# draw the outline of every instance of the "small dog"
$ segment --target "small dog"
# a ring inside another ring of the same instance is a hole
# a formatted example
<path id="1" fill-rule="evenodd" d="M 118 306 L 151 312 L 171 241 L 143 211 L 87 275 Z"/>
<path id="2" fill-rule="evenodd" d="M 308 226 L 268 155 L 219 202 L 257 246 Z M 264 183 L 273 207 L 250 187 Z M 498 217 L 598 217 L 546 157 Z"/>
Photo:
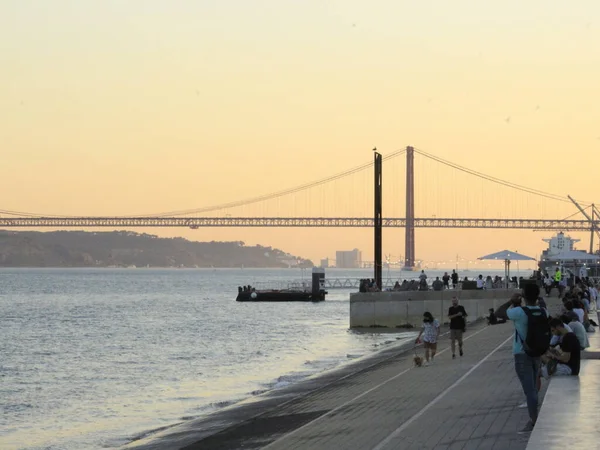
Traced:
<path id="1" fill-rule="evenodd" d="M 414 363 L 416 367 L 421 367 L 423 364 L 423 358 L 420 356 L 416 354 L 415 355 L 413 358 Z"/>

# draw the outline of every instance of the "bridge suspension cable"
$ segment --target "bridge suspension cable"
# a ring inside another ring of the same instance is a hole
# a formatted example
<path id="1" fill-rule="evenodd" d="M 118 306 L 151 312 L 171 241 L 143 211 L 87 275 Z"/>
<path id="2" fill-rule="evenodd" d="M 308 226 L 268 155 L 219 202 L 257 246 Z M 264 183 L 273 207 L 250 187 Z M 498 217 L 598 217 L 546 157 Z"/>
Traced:
<path id="1" fill-rule="evenodd" d="M 236 207 L 245 206 L 256 203 L 277 198 L 309 189 L 342 178 L 349 176 L 373 166 L 373 161 L 372 161 L 334 175 L 312 182 L 304 184 L 273 193 L 259 196 L 243 200 L 205 207 L 187 210 L 174 211 L 134 216 L 137 217 L 169 217 L 210 212 Z M 405 153 L 407 149 L 401 149 L 393 152 L 383 157 L 383 161 L 398 157 Z"/>
<path id="2" fill-rule="evenodd" d="M 581 212 L 577 211 L 576 212 L 568 216 L 561 220 L 568 220 L 575 216 L 579 215 L 580 213 Z M 591 205 L 587 207 L 584 210 L 590 209 L 591 207 Z"/>
<path id="3" fill-rule="evenodd" d="M 425 157 L 442 164 L 477 177 L 514 189 L 550 199 L 568 203 L 570 203 L 568 197 L 550 193 L 531 188 L 497 178 L 459 165 L 443 159 L 419 149 L 415 149 L 415 152 Z M 587 206 L 591 205 L 591 202 L 579 202 Z"/>
<path id="4" fill-rule="evenodd" d="M 61 217 L 74 218 L 78 216 L 55 215 L 53 214 L 45 214 L 26 212 L 7 210 L 0 209 L 0 215 L 20 217 L 38 217 L 59 218 Z"/>

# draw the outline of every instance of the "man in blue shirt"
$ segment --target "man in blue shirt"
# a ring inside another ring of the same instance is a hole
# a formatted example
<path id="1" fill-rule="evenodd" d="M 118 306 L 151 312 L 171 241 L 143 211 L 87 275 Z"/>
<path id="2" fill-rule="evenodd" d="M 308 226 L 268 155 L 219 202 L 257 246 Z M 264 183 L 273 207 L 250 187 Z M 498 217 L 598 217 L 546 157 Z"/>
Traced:
<path id="1" fill-rule="evenodd" d="M 497 317 L 504 318 L 513 321 L 515 329 L 515 335 L 513 341 L 513 352 L 515 363 L 515 369 L 526 397 L 530 421 L 521 432 L 528 432 L 532 431 L 537 419 L 538 413 L 538 398 L 537 383 L 541 362 L 540 357 L 532 357 L 526 354 L 523 348 L 523 341 L 527 339 L 528 325 L 528 318 L 521 305 L 524 298 L 526 307 L 532 310 L 539 310 L 537 303 L 540 292 L 539 286 L 532 284 L 526 284 L 522 294 L 514 294 L 510 301 L 499 307 L 496 313 Z"/>

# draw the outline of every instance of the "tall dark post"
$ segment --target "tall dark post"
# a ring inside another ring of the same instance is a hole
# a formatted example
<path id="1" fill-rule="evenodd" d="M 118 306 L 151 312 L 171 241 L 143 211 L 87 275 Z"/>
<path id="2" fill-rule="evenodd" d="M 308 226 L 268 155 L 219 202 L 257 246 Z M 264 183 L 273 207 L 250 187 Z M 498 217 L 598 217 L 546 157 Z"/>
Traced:
<path id="1" fill-rule="evenodd" d="M 593 254 L 594 247 L 594 243 L 595 223 L 595 206 L 593 203 L 591 208 L 592 212 L 591 219 L 592 219 L 591 224 L 591 232 L 590 245 L 590 249 L 589 254 Z"/>
<path id="2" fill-rule="evenodd" d="M 406 209 L 405 244 L 405 269 L 412 269 L 415 264 L 415 248 L 414 213 L 414 148 L 409 146 L 406 149 Z"/>
<path id="3" fill-rule="evenodd" d="M 376 285 L 381 289 L 382 287 L 382 206 L 382 158 L 381 154 L 377 152 L 375 147 L 374 160 L 374 277 Z"/>

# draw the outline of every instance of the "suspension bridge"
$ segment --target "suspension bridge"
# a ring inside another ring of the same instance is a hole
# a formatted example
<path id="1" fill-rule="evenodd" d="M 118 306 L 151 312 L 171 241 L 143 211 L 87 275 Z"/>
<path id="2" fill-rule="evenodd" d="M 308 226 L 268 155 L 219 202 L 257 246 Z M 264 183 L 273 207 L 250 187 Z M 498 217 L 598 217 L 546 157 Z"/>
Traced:
<path id="1" fill-rule="evenodd" d="M 120 216 L 73 216 L 30 213 L 0 209 L 0 228 L 138 228 L 184 227 L 194 229 L 209 227 L 290 227 L 401 228 L 405 229 L 405 254 L 406 266 L 413 267 L 415 260 L 414 228 L 508 229 L 591 232 L 592 236 L 600 230 L 600 213 L 593 203 L 582 201 L 507 181 L 457 164 L 422 150 L 407 147 L 374 160 L 340 173 L 305 184 L 259 196 L 201 208 L 148 214 Z M 375 203 L 376 215 L 364 213 L 373 209 Z M 260 174 L 252 173 L 252 179 L 260 179 Z M 377 215 L 377 207 L 386 213 Z M 573 218 L 581 213 L 584 218 Z M 371 170 L 375 167 L 375 180 Z"/>

